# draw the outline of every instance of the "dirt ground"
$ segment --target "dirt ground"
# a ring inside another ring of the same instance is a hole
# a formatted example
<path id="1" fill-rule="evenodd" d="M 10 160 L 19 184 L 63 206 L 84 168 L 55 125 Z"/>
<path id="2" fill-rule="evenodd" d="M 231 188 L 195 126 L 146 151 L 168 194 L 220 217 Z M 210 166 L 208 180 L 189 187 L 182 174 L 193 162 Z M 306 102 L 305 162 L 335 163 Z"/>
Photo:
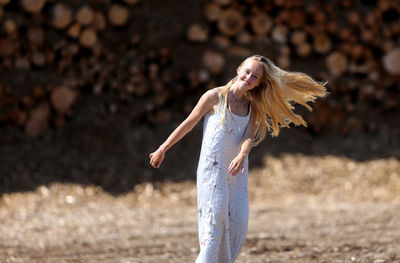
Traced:
<path id="1" fill-rule="evenodd" d="M 311 156 L 290 153 L 279 156 L 265 155 L 262 165 L 251 170 L 249 175 L 250 213 L 249 231 L 246 242 L 235 262 L 400 262 L 400 199 L 398 194 L 400 189 L 400 161 L 396 158 L 386 158 L 358 162 L 348 158 L 335 156 Z M 54 183 L 47 186 L 40 186 L 34 191 L 3 194 L 0 200 L 0 262 L 118 262 L 122 263 L 135 262 L 194 262 L 198 252 L 197 229 L 196 189 L 193 181 L 167 182 L 159 183 L 145 183 L 136 185 L 133 191 L 118 195 L 112 195 L 98 186 Z"/>

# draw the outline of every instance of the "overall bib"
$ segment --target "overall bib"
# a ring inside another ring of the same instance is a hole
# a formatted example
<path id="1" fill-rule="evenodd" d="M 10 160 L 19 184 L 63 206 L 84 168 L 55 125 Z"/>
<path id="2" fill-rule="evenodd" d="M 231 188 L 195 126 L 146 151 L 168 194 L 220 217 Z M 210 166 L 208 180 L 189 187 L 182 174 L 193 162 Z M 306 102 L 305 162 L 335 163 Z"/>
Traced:
<path id="1" fill-rule="evenodd" d="M 230 263 L 234 261 L 246 239 L 248 227 L 249 208 L 248 199 L 248 160 L 247 157 L 244 166 L 244 173 L 239 172 L 236 176 L 228 175 L 228 168 L 232 160 L 236 157 L 239 152 L 246 126 L 250 119 L 251 105 L 249 109 L 248 115 L 243 117 L 236 115 L 226 108 L 226 117 L 221 125 L 225 103 L 218 88 L 219 93 L 220 103 L 218 110 L 212 115 L 206 115 L 204 121 L 202 147 L 197 172 L 198 216 L 198 228 L 199 234 L 200 252 L 195 263 Z"/>

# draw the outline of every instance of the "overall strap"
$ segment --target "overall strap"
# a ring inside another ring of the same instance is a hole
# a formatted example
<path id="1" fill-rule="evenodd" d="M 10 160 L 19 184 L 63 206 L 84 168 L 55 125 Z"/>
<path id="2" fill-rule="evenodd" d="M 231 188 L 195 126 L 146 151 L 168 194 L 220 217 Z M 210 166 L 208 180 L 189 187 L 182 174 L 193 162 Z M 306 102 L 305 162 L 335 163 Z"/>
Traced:
<path id="1" fill-rule="evenodd" d="M 219 99 L 220 101 L 223 100 L 223 97 L 219 87 L 217 87 L 217 88 L 219 95 Z"/>

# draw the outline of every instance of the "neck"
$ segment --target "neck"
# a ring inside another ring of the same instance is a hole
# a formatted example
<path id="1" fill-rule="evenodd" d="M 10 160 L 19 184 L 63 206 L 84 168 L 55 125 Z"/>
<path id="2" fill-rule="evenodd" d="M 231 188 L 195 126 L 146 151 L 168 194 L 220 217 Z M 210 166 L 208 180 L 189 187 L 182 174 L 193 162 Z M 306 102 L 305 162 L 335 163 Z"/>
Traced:
<path id="1" fill-rule="evenodd" d="M 231 85 L 230 90 L 235 97 L 236 98 L 240 100 L 241 99 L 242 99 L 246 91 L 243 90 L 239 88 L 239 87 L 236 82 Z"/>

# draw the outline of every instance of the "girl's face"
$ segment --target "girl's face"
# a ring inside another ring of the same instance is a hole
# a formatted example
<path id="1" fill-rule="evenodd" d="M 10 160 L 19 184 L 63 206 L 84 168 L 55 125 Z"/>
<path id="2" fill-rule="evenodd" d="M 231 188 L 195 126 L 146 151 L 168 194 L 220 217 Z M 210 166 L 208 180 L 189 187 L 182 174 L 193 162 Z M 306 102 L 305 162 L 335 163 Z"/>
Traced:
<path id="1" fill-rule="evenodd" d="M 263 76 L 263 68 L 262 64 L 258 61 L 254 59 L 247 59 L 238 67 L 237 72 L 238 76 L 237 77 L 238 86 L 246 91 L 248 91 L 259 85 Z"/>

